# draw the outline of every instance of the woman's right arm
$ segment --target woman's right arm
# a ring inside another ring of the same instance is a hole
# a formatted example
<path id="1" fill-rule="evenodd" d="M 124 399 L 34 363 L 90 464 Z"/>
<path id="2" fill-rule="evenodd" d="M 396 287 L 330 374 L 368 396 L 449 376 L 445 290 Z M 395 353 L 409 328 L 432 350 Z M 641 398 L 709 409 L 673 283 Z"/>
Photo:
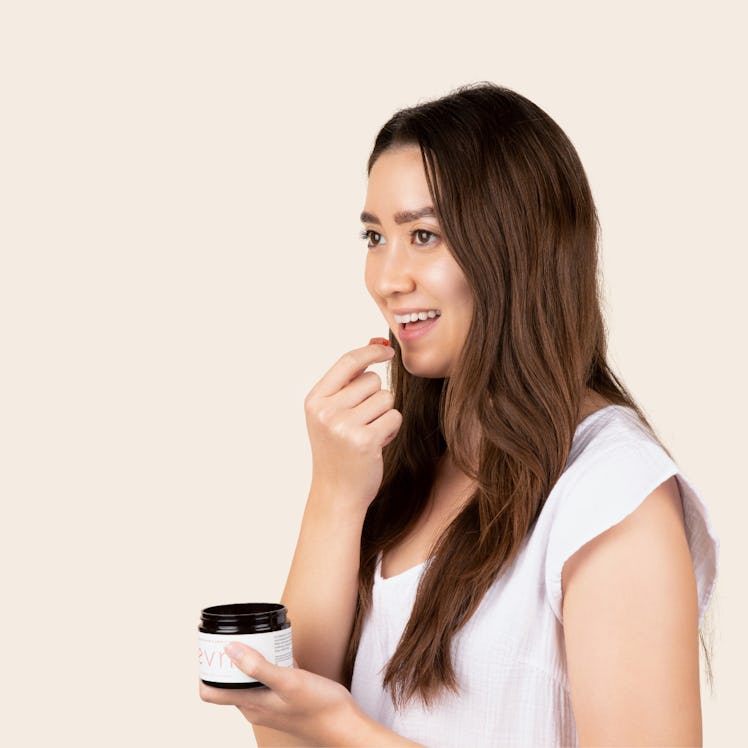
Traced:
<path id="1" fill-rule="evenodd" d="M 402 420 L 400 413 L 393 409 L 393 394 L 381 388 L 381 379 L 374 372 L 364 372 L 369 365 L 391 359 L 394 354 L 390 347 L 379 344 L 371 344 L 345 354 L 312 389 L 305 401 L 306 420 L 312 449 L 313 465 L 312 482 L 303 517 L 298 541 L 281 601 L 287 607 L 292 625 L 294 657 L 300 667 L 342 683 L 345 655 L 352 629 L 357 598 L 361 532 L 366 511 L 381 485 L 383 473 L 382 449 L 395 437 Z M 259 746 L 302 745 L 288 735 L 262 727 L 254 727 Z"/>
<path id="2" fill-rule="evenodd" d="M 382 387 L 377 373 L 364 371 L 372 364 L 389 360 L 395 354 L 389 346 L 372 344 L 345 354 L 312 389 L 305 401 L 306 420 L 311 444 L 313 465 L 311 486 L 302 521 L 299 537 L 282 599 L 292 623 L 294 656 L 300 667 L 340 682 L 343 678 L 344 660 L 353 624 L 357 595 L 361 532 L 367 508 L 378 492 L 383 476 L 382 448 L 396 435 L 402 420 L 399 412 L 393 409 L 393 395 Z"/>
<path id="3" fill-rule="evenodd" d="M 351 630 L 357 594 L 360 538 L 362 520 L 356 515 L 350 517 L 336 505 L 343 503 L 330 493 L 313 484 L 308 497 L 297 544 L 284 593 L 281 600 L 288 610 L 292 626 L 294 658 L 300 667 L 342 683 L 343 660 Z M 253 725 L 256 742 L 262 748 L 305 746 L 309 744 L 291 735 L 263 726 Z"/>

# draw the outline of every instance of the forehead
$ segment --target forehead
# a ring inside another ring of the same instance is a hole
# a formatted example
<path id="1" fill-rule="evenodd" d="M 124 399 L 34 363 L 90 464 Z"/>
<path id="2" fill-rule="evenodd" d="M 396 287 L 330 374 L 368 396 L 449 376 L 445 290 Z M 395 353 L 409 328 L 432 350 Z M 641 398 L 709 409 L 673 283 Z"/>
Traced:
<path id="1" fill-rule="evenodd" d="M 394 171 L 418 171 L 423 172 L 423 164 L 421 152 L 419 147 L 415 145 L 407 145 L 388 148 L 382 152 L 373 165 L 369 176 L 370 180 L 383 174 L 389 174 Z"/>
<path id="2" fill-rule="evenodd" d="M 373 208 L 375 202 L 383 208 L 389 206 L 396 210 L 418 207 L 431 201 L 420 149 L 418 146 L 402 146 L 385 150 L 376 160 L 370 171 L 367 192 L 367 208 Z"/>

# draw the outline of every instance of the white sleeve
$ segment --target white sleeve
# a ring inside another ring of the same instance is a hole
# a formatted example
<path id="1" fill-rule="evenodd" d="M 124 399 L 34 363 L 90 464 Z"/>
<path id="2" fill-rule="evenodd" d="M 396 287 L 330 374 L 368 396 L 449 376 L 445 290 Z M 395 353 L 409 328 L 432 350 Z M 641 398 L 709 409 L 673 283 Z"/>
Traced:
<path id="1" fill-rule="evenodd" d="M 694 487 L 658 443 L 642 440 L 611 447 L 594 458 L 565 489 L 554 508 L 545 561 L 545 584 L 548 601 L 559 622 L 563 623 L 561 573 L 565 561 L 585 544 L 622 520 L 636 509 L 650 493 L 668 478 L 675 475 L 682 499 L 687 537 L 697 584 L 699 611 L 699 625 L 711 597 L 716 580 L 719 542 L 710 523 L 706 506 Z"/>

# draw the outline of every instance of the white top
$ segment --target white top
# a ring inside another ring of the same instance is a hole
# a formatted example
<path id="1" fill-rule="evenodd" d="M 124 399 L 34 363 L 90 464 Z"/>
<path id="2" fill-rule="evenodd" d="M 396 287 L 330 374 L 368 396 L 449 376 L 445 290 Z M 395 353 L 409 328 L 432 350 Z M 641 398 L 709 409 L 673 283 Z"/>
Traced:
<path id="1" fill-rule="evenodd" d="M 372 609 L 364 625 L 353 673 L 351 692 L 366 714 L 395 732 L 430 748 L 445 746 L 576 746 L 578 741 L 569 693 L 562 621 L 561 573 L 564 562 L 584 544 L 625 518 L 660 484 L 675 474 L 683 502 L 686 529 L 698 590 L 700 624 L 716 580 L 719 542 L 711 526 L 703 500 L 677 466 L 647 432 L 632 409 L 612 404 L 588 416 L 577 428 L 568 461 L 513 564 L 491 587 L 476 612 L 452 641 L 452 654 L 461 695 L 445 694 L 429 712 L 416 697 L 398 714 L 380 677 L 401 636 L 412 608 L 417 586 L 426 562 L 384 580 L 380 574 L 381 556 L 374 577 Z"/>

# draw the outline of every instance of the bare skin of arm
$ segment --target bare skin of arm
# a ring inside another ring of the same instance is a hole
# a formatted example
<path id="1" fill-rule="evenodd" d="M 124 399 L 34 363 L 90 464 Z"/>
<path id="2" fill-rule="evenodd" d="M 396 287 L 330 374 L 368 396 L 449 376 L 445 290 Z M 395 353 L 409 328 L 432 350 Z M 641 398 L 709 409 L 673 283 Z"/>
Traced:
<path id="1" fill-rule="evenodd" d="M 288 609 L 293 631 L 293 645 L 295 658 L 301 667 L 342 683 L 343 658 L 351 631 L 357 593 L 360 539 L 363 517 L 351 519 L 336 511 L 334 498 L 327 494 L 317 495 L 314 488 L 309 496 L 297 546 L 285 590 L 281 600 Z M 276 746 L 302 746 L 307 744 L 290 735 L 265 727 L 253 725 L 257 742 L 262 748 Z"/>
<path id="2" fill-rule="evenodd" d="M 655 489 L 631 515 L 581 548 L 566 563 L 562 572 L 564 630 L 572 704 L 581 746 L 701 746 L 702 734 L 699 680 L 697 589 L 685 532 L 681 500 L 675 477 L 671 477 Z"/>

